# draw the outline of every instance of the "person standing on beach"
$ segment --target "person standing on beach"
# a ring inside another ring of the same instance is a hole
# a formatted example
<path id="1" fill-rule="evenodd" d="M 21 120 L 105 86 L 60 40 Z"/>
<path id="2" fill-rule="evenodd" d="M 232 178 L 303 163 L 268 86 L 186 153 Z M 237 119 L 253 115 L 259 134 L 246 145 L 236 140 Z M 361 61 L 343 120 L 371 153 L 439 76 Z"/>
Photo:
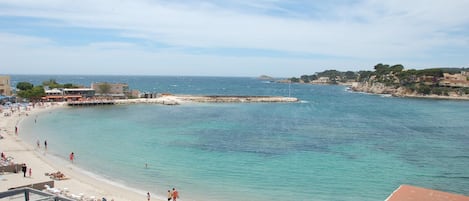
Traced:
<path id="1" fill-rule="evenodd" d="M 170 190 L 169 189 L 167 195 L 168 201 L 171 201 L 172 197 L 172 194 Z"/>
<path id="2" fill-rule="evenodd" d="M 44 146 L 47 151 L 47 140 L 44 141 Z"/>
<path id="3" fill-rule="evenodd" d="M 18 128 L 19 127 L 15 126 L 15 134 L 18 135 Z"/>
<path id="4" fill-rule="evenodd" d="M 23 163 L 22 167 L 22 171 L 25 178 L 26 177 L 27 167 L 25 163 Z"/>
<path id="5" fill-rule="evenodd" d="M 174 201 L 178 200 L 176 199 L 179 198 L 178 191 L 174 188 L 173 187 L 172 195 L 173 201 Z"/>
<path id="6" fill-rule="evenodd" d="M 150 201 L 150 198 L 151 196 L 149 192 L 147 192 L 147 200 Z"/>
<path id="7" fill-rule="evenodd" d="M 74 160 L 74 152 L 71 152 L 70 156 L 69 157 L 70 160 L 73 164 Z"/>
<path id="8" fill-rule="evenodd" d="M 32 168 L 29 168 L 29 176 L 31 179 L 32 173 Z"/>

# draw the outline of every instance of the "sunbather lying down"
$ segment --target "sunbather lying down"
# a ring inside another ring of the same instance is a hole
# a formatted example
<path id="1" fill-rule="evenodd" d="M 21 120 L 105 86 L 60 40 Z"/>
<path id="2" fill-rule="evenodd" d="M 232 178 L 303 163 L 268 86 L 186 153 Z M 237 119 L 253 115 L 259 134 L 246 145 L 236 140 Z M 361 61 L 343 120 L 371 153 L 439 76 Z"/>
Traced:
<path id="1" fill-rule="evenodd" d="M 46 173 L 46 176 L 48 176 L 52 179 L 57 180 L 64 180 L 69 178 L 64 175 L 64 174 L 59 171 L 58 172 L 52 173 Z"/>

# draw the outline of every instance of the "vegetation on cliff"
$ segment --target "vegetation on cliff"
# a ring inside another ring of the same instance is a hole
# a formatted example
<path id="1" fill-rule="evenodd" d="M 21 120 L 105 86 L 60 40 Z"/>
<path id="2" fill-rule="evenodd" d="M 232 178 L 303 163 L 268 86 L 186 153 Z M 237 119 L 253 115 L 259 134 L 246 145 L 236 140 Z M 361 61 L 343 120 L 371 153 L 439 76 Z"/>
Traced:
<path id="1" fill-rule="evenodd" d="M 469 72 L 464 68 L 435 68 L 418 70 L 412 69 L 406 70 L 402 64 L 390 65 L 380 63 L 374 66 L 374 71 L 362 71 L 354 72 L 352 71 L 342 72 L 335 70 L 328 70 L 311 75 L 303 75 L 298 78 L 289 78 L 291 82 L 326 84 L 336 84 L 348 82 L 354 82 L 354 90 L 363 91 L 374 93 L 387 93 L 397 95 L 433 95 L 446 96 L 453 95 L 460 96 L 469 95 Z"/>

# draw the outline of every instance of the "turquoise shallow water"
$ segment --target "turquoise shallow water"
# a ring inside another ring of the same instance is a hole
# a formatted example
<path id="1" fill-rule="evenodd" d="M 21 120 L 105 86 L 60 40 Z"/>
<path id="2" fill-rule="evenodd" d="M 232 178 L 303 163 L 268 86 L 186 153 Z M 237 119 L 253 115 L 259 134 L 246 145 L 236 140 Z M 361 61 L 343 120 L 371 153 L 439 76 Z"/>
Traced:
<path id="1" fill-rule="evenodd" d="M 292 95 L 301 99 L 302 103 L 256 104 L 191 104 L 176 106 L 146 105 L 133 105 L 62 109 L 40 115 L 36 124 L 31 120 L 22 124 L 31 127 L 25 133 L 31 141 L 48 139 L 49 151 L 65 159 L 72 150 L 76 153 L 77 165 L 87 170 L 132 187 L 164 195 L 167 189 L 174 186 L 179 189 L 183 200 L 217 200 L 224 201 L 247 200 L 267 200 L 278 201 L 287 199 L 308 200 L 383 200 L 402 183 L 464 194 L 469 194 L 469 116 L 469 102 L 391 98 L 348 92 L 341 86 L 288 85 L 264 82 L 250 78 L 163 77 L 70 76 L 61 79 L 75 80 L 88 85 L 91 81 L 112 80 L 134 83 L 131 87 L 143 90 L 177 93 L 200 94 L 263 95 L 288 95 L 290 89 Z M 49 79 L 39 76 L 16 76 L 12 80 L 20 80 L 26 77 L 32 81 Z M 150 168 L 143 168 L 146 162 Z"/>

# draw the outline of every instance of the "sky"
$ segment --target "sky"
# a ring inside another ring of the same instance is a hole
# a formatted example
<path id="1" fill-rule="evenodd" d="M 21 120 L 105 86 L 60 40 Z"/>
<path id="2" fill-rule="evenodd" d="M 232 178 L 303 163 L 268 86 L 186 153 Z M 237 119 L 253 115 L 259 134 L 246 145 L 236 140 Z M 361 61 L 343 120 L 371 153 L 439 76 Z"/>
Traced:
<path id="1" fill-rule="evenodd" d="M 69 74 L 92 75 L 165 75 L 198 76 L 254 76 L 267 75 L 275 77 L 290 77 L 319 72 L 330 69 L 345 71 L 372 70 L 375 64 L 401 64 L 408 68 L 419 69 L 437 67 L 469 67 L 469 0 L 295 0 L 91 0 L 0 0 L 0 74 Z"/>

